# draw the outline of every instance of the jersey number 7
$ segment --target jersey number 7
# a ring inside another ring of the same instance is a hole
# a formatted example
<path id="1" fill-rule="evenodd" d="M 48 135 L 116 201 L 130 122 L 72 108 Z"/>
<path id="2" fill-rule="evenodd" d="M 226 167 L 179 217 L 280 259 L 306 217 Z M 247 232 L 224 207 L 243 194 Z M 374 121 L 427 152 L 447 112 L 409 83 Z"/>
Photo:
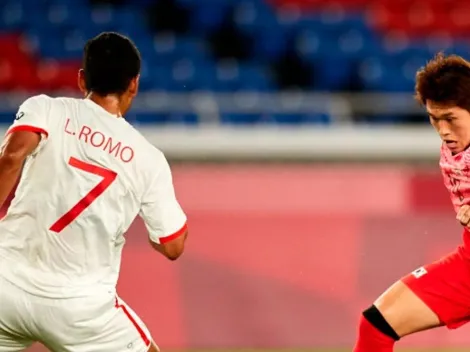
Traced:
<path id="1" fill-rule="evenodd" d="M 60 218 L 50 227 L 50 231 L 58 233 L 60 232 L 71 223 L 89 206 L 113 183 L 117 176 L 115 172 L 105 168 L 84 162 L 75 158 L 71 157 L 68 164 L 73 167 L 92 174 L 103 177 L 101 181 L 75 205 L 66 213 Z"/>

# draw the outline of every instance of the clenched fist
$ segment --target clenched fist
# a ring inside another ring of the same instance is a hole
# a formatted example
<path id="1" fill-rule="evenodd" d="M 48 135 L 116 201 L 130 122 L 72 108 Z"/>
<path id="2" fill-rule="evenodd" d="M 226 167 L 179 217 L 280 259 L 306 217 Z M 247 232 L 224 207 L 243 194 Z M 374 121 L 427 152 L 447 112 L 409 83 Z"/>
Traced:
<path id="1" fill-rule="evenodd" d="M 463 226 L 467 226 L 470 225 L 470 206 L 468 205 L 463 205 L 459 210 L 457 214 L 456 218 Z"/>

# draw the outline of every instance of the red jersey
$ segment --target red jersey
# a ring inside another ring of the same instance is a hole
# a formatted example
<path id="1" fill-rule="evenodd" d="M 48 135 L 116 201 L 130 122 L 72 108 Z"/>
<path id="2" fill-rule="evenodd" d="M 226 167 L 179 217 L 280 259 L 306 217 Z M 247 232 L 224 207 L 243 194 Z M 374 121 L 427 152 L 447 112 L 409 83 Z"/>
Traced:
<path id="1" fill-rule="evenodd" d="M 466 205 L 470 205 L 470 148 L 467 149 L 455 155 L 454 156 L 444 143 L 441 148 L 440 166 L 444 179 L 444 183 L 450 194 L 452 203 L 455 211 L 458 212 L 461 206 Z M 468 230 L 464 234 L 464 246 L 467 252 L 470 256 L 470 234 Z"/>

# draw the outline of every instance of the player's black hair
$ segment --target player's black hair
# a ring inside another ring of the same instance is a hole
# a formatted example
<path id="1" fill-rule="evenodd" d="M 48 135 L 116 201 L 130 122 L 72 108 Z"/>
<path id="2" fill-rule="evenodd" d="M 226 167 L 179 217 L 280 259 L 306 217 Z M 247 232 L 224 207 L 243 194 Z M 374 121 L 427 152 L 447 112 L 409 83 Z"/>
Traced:
<path id="1" fill-rule="evenodd" d="M 83 59 L 83 68 L 85 75 L 85 83 L 87 91 L 91 91 L 99 95 L 104 96 L 111 94 L 122 94 L 127 90 L 132 79 L 139 75 L 141 67 L 141 56 L 136 46 L 130 39 L 123 35 L 113 32 L 104 32 L 89 40 L 85 45 Z"/>
<path id="2" fill-rule="evenodd" d="M 470 111 L 470 63 L 461 56 L 453 55 L 446 56 L 444 53 L 439 53 L 418 71 L 416 76 L 415 95 L 416 100 L 424 106 L 428 100 L 445 106 L 450 106 L 454 105 Z"/>

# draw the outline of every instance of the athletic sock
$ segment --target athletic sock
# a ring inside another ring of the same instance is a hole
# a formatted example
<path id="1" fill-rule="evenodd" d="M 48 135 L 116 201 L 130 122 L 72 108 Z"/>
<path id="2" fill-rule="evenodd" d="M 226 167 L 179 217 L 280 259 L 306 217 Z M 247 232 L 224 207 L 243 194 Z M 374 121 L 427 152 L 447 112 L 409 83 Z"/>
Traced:
<path id="1" fill-rule="evenodd" d="M 393 338 L 386 335 L 380 331 L 375 327 L 363 316 L 361 316 L 359 327 L 359 333 L 357 341 L 355 346 L 353 352 L 393 352 L 395 341 Z"/>

